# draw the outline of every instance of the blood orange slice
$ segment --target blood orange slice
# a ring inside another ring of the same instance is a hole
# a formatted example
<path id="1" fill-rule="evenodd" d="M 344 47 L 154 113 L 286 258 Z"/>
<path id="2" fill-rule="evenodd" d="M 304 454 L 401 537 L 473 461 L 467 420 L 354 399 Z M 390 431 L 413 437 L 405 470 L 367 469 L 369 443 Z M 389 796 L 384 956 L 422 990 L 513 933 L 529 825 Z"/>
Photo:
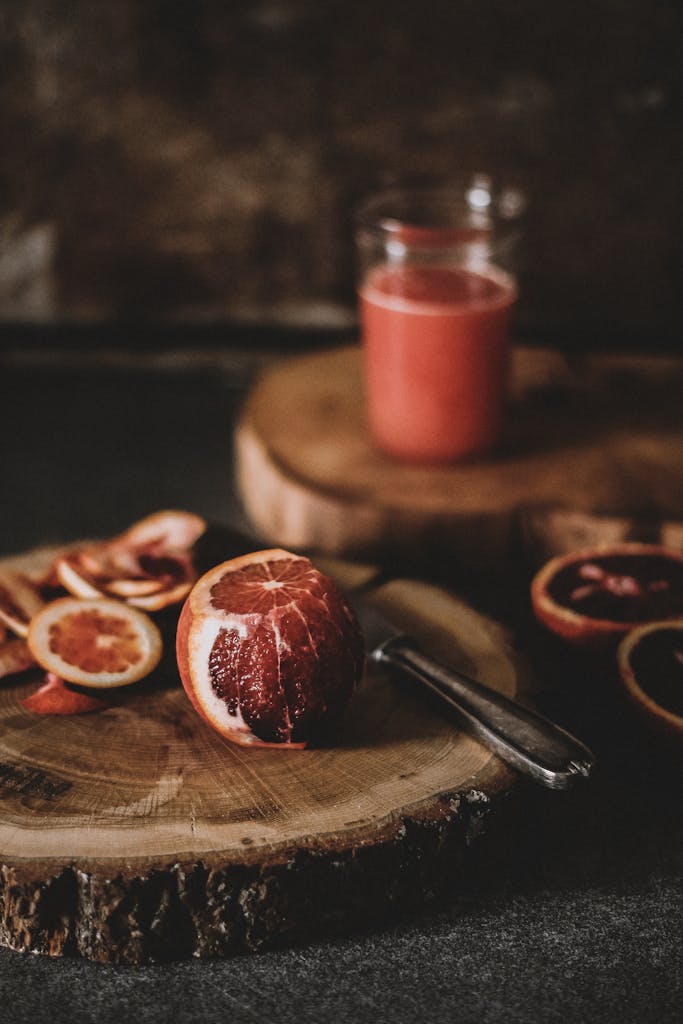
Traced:
<path id="1" fill-rule="evenodd" d="M 683 621 L 664 621 L 647 624 L 631 631 L 620 643 L 617 654 L 620 675 L 627 694 L 639 712 L 651 726 L 683 741 Z"/>
<path id="2" fill-rule="evenodd" d="M 362 636 L 356 618 L 332 580 L 318 571 L 308 559 L 275 548 L 250 554 L 220 564 L 197 581 L 182 610 L 177 633 L 177 661 L 184 687 L 197 712 L 224 736 L 243 745 L 305 746 L 342 714 L 360 677 L 364 661 Z"/>
<path id="3" fill-rule="evenodd" d="M 199 537 L 203 534 L 207 527 L 206 521 L 196 514 L 181 510 L 166 510 L 153 513 L 132 525 L 126 531 L 108 543 L 111 549 L 145 551 L 151 555 L 162 555 L 172 552 L 187 552 Z"/>
<path id="4" fill-rule="evenodd" d="M 553 559 L 545 565 L 533 580 L 531 590 L 532 603 L 537 618 L 548 628 L 570 642 L 590 646 L 614 643 L 636 626 L 652 621 L 683 616 L 683 554 L 655 545 L 631 543 L 584 549 Z"/>
<path id="5" fill-rule="evenodd" d="M 65 680 L 85 687 L 104 688 L 128 685 L 148 675 L 158 664 L 162 651 L 161 635 L 153 622 L 143 613 L 113 599 L 81 599 L 66 597 L 49 603 L 32 619 L 28 635 L 28 645 L 37 662 L 48 671 Z"/>
<path id="6" fill-rule="evenodd" d="M 197 576 L 191 557 L 192 546 L 206 530 L 206 521 L 193 513 L 172 510 L 154 513 L 111 540 L 64 554 L 55 563 L 56 576 L 69 593 L 82 598 L 109 596 L 117 597 L 131 605 L 149 611 L 158 611 L 184 600 Z"/>

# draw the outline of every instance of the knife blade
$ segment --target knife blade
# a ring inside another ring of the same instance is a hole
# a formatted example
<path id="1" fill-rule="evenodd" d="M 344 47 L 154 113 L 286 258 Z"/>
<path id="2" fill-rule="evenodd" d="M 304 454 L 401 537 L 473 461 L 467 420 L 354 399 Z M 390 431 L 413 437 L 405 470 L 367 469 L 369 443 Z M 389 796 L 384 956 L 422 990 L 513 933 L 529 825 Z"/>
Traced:
<path id="1" fill-rule="evenodd" d="M 441 663 L 422 650 L 416 640 L 395 626 L 374 606 L 356 595 L 353 605 L 365 635 L 368 655 L 372 661 L 411 678 L 435 693 L 457 711 L 464 728 L 516 769 L 551 789 L 567 789 L 579 779 L 590 776 L 595 763 L 595 756 L 582 742 L 546 718 L 454 668 Z"/>

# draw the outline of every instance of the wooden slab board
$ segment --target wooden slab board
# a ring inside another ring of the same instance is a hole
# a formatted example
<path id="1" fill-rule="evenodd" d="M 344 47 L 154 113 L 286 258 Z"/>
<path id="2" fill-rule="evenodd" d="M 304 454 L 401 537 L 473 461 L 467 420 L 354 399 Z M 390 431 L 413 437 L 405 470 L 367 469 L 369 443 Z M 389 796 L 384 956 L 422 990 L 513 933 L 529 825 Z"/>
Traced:
<path id="1" fill-rule="evenodd" d="M 0 942 L 17 950 L 79 955 L 102 961 L 133 963 L 190 956 L 218 956 L 317 933 L 321 926 L 368 922 L 392 905 L 418 903 L 448 877 L 457 875 L 466 849 L 512 786 L 515 774 L 414 689 L 397 685 L 380 669 L 368 669 L 333 746 L 302 751 L 246 750 L 224 740 L 195 714 L 172 667 L 168 666 L 159 679 L 124 689 L 106 710 L 73 717 L 44 717 L 24 711 L 19 701 L 36 689 L 40 675 L 35 671 L 0 683 Z M 523 688 L 526 678 L 502 628 L 443 591 L 417 582 L 393 581 L 378 588 L 371 596 L 422 640 L 435 654 L 480 677 L 511 697 Z M 0 564 L 40 573 L 55 553 L 43 551 Z M 369 570 L 335 566 L 343 581 L 367 583 Z"/>
<path id="2" fill-rule="evenodd" d="M 489 458 L 467 464 L 436 467 L 405 464 L 385 457 L 372 446 L 365 423 L 360 348 L 349 347 L 288 360 L 267 371 L 255 386 L 245 406 L 236 434 L 237 483 L 247 514 L 263 536 L 286 547 L 356 555 L 388 548 L 443 556 L 451 553 L 477 567 L 502 558 L 520 532 L 533 532 L 543 556 L 548 538 L 562 531 L 567 537 L 573 528 L 589 540 L 595 535 L 666 540 L 667 523 L 683 519 L 683 359 L 593 355 L 570 362 L 557 351 L 516 348 L 505 433 L 500 451 Z"/>

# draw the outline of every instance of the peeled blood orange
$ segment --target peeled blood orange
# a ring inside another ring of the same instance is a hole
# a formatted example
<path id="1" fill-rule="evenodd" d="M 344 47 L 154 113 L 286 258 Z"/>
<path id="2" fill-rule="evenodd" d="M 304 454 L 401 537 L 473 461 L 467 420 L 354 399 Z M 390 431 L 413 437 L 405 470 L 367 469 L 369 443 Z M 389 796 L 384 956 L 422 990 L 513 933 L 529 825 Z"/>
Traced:
<path id="1" fill-rule="evenodd" d="M 214 567 L 195 584 L 181 612 L 177 634 L 177 661 L 183 685 L 197 712 L 223 736 L 242 745 L 302 747 L 318 736 L 342 714 L 361 676 L 364 660 L 363 638 L 355 616 L 332 580 L 318 571 L 308 559 L 276 548 L 241 556 Z"/>
<path id="2" fill-rule="evenodd" d="M 148 675 L 158 664 L 162 651 L 162 639 L 157 627 L 145 613 L 112 599 L 82 599 L 67 597 L 52 601 L 33 617 L 28 634 L 28 646 L 36 661 L 49 672 L 68 682 L 98 689 L 128 685 Z"/>

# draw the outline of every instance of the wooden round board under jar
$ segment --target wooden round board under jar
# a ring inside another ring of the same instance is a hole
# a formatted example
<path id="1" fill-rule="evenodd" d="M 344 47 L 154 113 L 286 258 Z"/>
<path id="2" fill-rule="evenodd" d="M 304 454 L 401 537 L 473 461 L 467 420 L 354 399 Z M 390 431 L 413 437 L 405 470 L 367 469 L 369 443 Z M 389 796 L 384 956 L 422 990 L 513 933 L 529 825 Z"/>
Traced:
<path id="1" fill-rule="evenodd" d="M 440 465 L 413 464 L 386 457 L 374 447 L 366 424 L 360 347 L 351 346 L 284 359 L 266 370 L 254 386 L 244 406 L 235 434 L 236 481 L 246 513 L 259 534 L 275 545 L 298 550 L 315 550 L 346 557 L 377 557 L 377 552 L 408 553 L 416 561 L 453 559 L 461 568 L 496 573 L 522 537 L 539 561 L 557 552 L 558 528 L 565 541 L 574 529 L 586 535 L 572 539 L 572 546 L 635 537 L 680 546 L 683 511 L 683 421 L 680 411 L 683 388 L 683 359 L 609 354 L 568 357 L 557 351 L 515 346 L 503 442 L 497 452 L 469 462 Z"/>

